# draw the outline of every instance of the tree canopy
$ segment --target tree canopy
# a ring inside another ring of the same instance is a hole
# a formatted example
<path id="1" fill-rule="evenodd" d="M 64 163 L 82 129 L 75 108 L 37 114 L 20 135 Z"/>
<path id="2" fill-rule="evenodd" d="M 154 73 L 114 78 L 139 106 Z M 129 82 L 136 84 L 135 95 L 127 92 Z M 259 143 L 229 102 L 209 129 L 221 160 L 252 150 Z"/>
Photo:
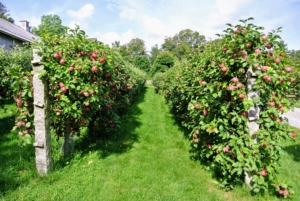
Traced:
<path id="1" fill-rule="evenodd" d="M 151 47 L 150 56 L 150 62 L 152 65 L 159 54 L 160 54 L 161 50 L 159 49 L 157 44 Z"/>
<path id="2" fill-rule="evenodd" d="M 0 18 L 1 18 L 12 23 L 14 23 L 14 20 L 10 17 L 8 16 L 10 16 L 9 11 L 4 4 L 0 2 Z"/>
<path id="3" fill-rule="evenodd" d="M 39 36 L 51 35 L 55 35 L 64 33 L 65 29 L 65 26 L 62 25 L 62 22 L 59 16 L 57 15 L 43 15 L 41 18 L 41 23 L 38 27 L 38 28 L 33 27 L 33 32 Z"/>
<path id="4" fill-rule="evenodd" d="M 167 50 L 171 52 L 177 57 L 180 59 L 187 56 L 206 42 L 205 37 L 205 36 L 199 34 L 199 32 L 195 31 L 195 32 L 189 29 L 184 29 L 186 30 L 181 30 L 179 33 L 172 37 L 167 37 L 162 45 L 162 50 Z"/>
<path id="5" fill-rule="evenodd" d="M 121 46 L 120 47 L 120 51 L 122 56 L 131 56 L 129 57 L 133 58 L 137 55 L 146 55 L 146 51 L 145 42 L 142 40 L 138 38 L 134 38 L 136 39 L 133 39 L 128 43 Z"/>

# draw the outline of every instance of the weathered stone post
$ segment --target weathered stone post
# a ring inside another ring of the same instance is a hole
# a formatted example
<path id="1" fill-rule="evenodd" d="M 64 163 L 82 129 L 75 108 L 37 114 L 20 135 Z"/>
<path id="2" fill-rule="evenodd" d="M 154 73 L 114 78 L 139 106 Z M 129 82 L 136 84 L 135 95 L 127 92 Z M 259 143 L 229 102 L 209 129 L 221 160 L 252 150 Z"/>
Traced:
<path id="1" fill-rule="evenodd" d="M 50 112 L 50 108 L 48 94 L 48 84 L 46 78 L 39 78 L 39 76 L 44 69 L 44 66 L 40 64 L 42 59 L 37 53 L 38 49 L 34 49 L 33 54 L 33 61 L 32 59 L 34 77 L 33 75 L 34 100 L 34 114 L 35 136 L 35 141 L 33 145 L 35 147 L 36 163 L 37 170 L 40 175 L 47 175 L 52 169 L 52 161 L 51 144 L 50 125 L 49 118 Z"/>
<path id="2" fill-rule="evenodd" d="M 251 107 L 248 112 L 248 125 L 250 132 L 251 139 L 253 139 L 255 144 L 256 142 L 257 144 L 257 137 L 253 133 L 259 130 L 259 124 L 255 121 L 259 119 L 260 108 L 256 105 L 255 105 Z M 249 68 L 246 74 L 247 84 L 247 95 L 249 100 L 251 100 L 259 96 L 258 92 L 252 90 L 255 82 L 257 78 L 257 76 L 254 72 L 252 68 Z M 254 172 L 246 172 L 245 175 L 245 181 L 248 186 L 252 189 L 252 185 L 251 183 L 252 179 L 252 176 L 256 173 Z"/>

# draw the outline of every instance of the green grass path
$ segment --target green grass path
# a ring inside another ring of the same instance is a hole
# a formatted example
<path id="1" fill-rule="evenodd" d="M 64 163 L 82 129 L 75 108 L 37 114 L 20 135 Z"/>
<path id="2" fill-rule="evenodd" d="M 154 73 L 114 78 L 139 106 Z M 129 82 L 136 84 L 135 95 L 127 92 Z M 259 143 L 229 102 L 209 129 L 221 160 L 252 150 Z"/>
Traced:
<path id="1" fill-rule="evenodd" d="M 230 192 L 224 192 L 218 185 L 209 172 L 203 169 L 199 162 L 192 161 L 189 157 L 189 140 L 184 137 L 184 133 L 175 122 L 162 96 L 155 94 L 153 86 L 149 85 L 139 99 L 122 118 L 122 126 L 117 132 L 116 137 L 112 137 L 105 141 L 90 142 L 86 147 L 86 139 L 79 139 L 75 147 L 75 152 L 72 159 L 65 163 L 55 162 L 55 171 L 46 177 L 40 177 L 34 174 L 19 186 L 4 195 L 0 200 L 69 200 L 102 200 L 106 201 L 115 200 L 126 201 L 152 200 L 171 201 L 186 201 L 251 200 L 255 200 L 244 186 Z M 275 200 L 266 197 L 260 200 Z M 23 172 L 36 170 L 32 168 Z M 53 151 L 57 154 L 58 147 Z"/>

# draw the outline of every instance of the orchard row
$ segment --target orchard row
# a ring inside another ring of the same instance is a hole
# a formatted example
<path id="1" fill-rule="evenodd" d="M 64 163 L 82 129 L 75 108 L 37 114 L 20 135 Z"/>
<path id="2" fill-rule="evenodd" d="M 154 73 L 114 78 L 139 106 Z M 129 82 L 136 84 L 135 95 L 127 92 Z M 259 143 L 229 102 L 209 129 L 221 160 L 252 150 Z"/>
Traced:
<path id="1" fill-rule="evenodd" d="M 51 128 L 59 138 L 63 136 L 69 138 L 69 135 L 80 135 L 81 128 L 88 127 L 90 134 L 99 135 L 106 131 L 113 130 L 118 126 L 120 116 L 130 105 L 141 91 L 144 86 L 146 75 L 145 73 L 123 60 L 119 53 L 100 42 L 96 42 L 88 39 L 84 32 L 77 27 L 65 34 L 46 37 L 43 37 L 41 41 L 34 44 L 34 48 L 38 49 L 42 59 L 41 65 L 45 67 L 41 74 L 48 83 L 48 94 L 50 102 L 51 111 L 50 116 L 50 124 Z M 16 92 L 14 98 L 18 107 L 18 113 L 15 128 L 22 139 L 29 143 L 31 136 L 34 132 L 33 113 L 33 90 L 32 81 L 33 73 L 20 71 L 15 74 L 13 87 Z M 23 77 L 23 79 L 17 79 L 17 77 Z"/>
<path id="2" fill-rule="evenodd" d="M 295 132 L 287 125 L 281 114 L 289 110 L 292 106 L 291 100 L 286 97 L 292 90 L 295 79 L 292 73 L 293 69 L 288 62 L 288 58 L 280 41 L 278 30 L 266 34 L 260 31 L 264 28 L 248 23 L 249 20 L 241 20 L 242 24 L 234 26 L 230 24 L 218 40 L 206 44 L 204 51 L 194 56 L 190 61 L 178 65 L 163 74 L 159 74 L 153 79 L 156 90 L 164 94 L 167 101 L 184 127 L 191 131 L 190 135 L 193 157 L 204 162 L 208 168 L 214 171 L 222 186 L 231 189 L 233 185 L 244 181 L 246 173 L 252 175 L 252 187 L 254 192 L 267 191 L 271 189 L 287 198 L 292 191 L 286 185 L 277 180 L 280 154 L 279 153 L 282 142 L 295 136 Z M 249 128 L 248 112 L 251 107 L 260 109 L 259 119 L 255 121 L 260 127 L 251 137 Z M 252 91 L 249 91 L 247 76 L 254 71 L 255 81 Z M 248 97 L 250 92 L 258 92 L 259 98 Z"/>

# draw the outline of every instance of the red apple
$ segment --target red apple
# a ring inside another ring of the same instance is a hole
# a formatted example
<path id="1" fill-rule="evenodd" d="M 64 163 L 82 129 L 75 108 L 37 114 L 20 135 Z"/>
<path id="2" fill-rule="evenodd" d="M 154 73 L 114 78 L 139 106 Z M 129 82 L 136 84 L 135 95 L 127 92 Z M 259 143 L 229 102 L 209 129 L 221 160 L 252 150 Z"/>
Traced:
<path id="1" fill-rule="evenodd" d="M 296 80 L 293 78 L 289 78 L 290 83 L 291 82 L 294 82 Z"/>
<path id="2" fill-rule="evenodd" d="M 15 100 L 18 107 L 21 107 L 22 105 L 22 101 L 19 99 L 17 99 Z"/>
<path id="3" fill-rule="evenodd" d="M 224 67 L 221 69 L 223 73 L 227 72 L 227 68 L 225 67 Z"/>
<path id="4" fill-rule="evenodd" d="M 261 71 L 267 71 L 268 69 L 268 67 L 266 66 L 262 66 L 261 69 Z"/>
<path id="5" fill-rule="evenodd" d="M 276 104 L 272 101 L 268 104 L 272 107 L 276 106 L 274 105 Z"/>
<path id="6" fill-rule="evenodd" d="M 286 70 L 287 73 L 289 73 L 293 70 L 289 67 L 287 67 Z"/>
<path id="7" fill-rule="evenodd" d="M 93 66 L 91 70 L 95 73 L 98 73 L 99 71 L 99 69 L 95 66 Z"/>
<path id="8" fill-rule="evenodd" d="M 82 70 L 82 66 L 77 66 L 77 68 L 78 70 Z"/>
<path id="9" fill-rule="evenodd" d="M 82 93 L 84 94 L 84 96 L 88 97 L 89 95 L 89 93 L 87 92 Z"/>
<path id="10" fill-rule="evenodd" d="M 209 113 L 208 112 L 205 108 L 203 111 L 203 115 L 205 116 Z"/>
<path id="11" fill-rule="evenodd" d="M 297 136 L 296 132 L 288 134 L 292 137 L 296 137 Z"/>
<path id="12" fill-rule="evenodd" d="M 239 81 L 237 77 L 233 77 L 231 80 L 232 82 L 237 83 Z"/>
<path id="13" fill-rule="evenodd" d="M 229 85 L 228 88 L 229 91 L 232 91 L 236 88 L 232 85 Z"/>
<path id="14" fill-rule="evenodd" d="M 67 62 L 66 61 L 65 59 L 60 59 L 60 64 L 63 65 Z"/>
<path id="15" fill-rule="evenodd" d="M 245 95 L 244 94 L 240 94 L 239 97 L 242 101 L 245 97 Z"/>
<path id="16" fill-rule="evenodd" d="M 197 82 L 201 85 L 205 83 L 205 81 L 201 80 L 200 80 Z"/>
<path id="17" fill-rule="evenodd" d="M 272 48 L 272 44 L 268 43 L 266 46 L 267 49 L 271 49 Z"/>
<path id="18" fill-rule="evenodd" d="M 70 67 L 69 68 L 70 73 L 71 72 L 74 71 L 74 67 L 72 66 Z"/>
<path id="19" fill-rule="evenodd" d="M 99 61 L 101 63 L 105 63 L 106 61 L 106 56 L 104 56 L 100 58 Z"/>
<path id="20" fill-rule="evenodd" d="M 266 169 L 263 169 L 260 173 L 261 175 L 265 177 L 265 175 L 266 177 L 268 173 L 267 173 Z"/>
<path id="21" fill-rule="evenodd" d="M 61 54 L 59 53 L 54 53 L 53 57 L 54 55 L 54 58 L 58 59 L 61 58 Z"/>
<path id="22" fill-rule="evenodd" d="M 64 87 L 61 87 L 61 91 L 64 93 L 68 92 L 66 91 L 68 90 Z"/>
<path id="23" fill-rule="evenodd" d="M 262 78 L 266 81 L 270 78 L 269 77 L 268 75 L 264 75 Z"/>
<path id="24" fill-rule="evenodd" d="M 230 152 L 230 148 L 229 147 L 225 147 L 224 146 L 223 151 L 226 153 Z"/>
<path id="25" fill-rule="evenodd" d="M 243 84 L 242 83 L 238 83 L 237 86 L 238 88 L 242 88 L 243 86 Z"/>
<path id="26" fill-rule="evenodd" d="M 276 63 L 280 63 L 281 62 L 280 58 L 277 57 L 275 60 Z"/>
<path id="27" fill-rule="evenodd" d="M 260 49 L 255 49 L 254 53 L 255 51 L 255 54 L 259 54 L 260 53 Z"/>
<path id="28" fill-rule="evenodd" d="M 268 37 L 266 35 L 262 35 L 261 37 L 263 41 L 266 41 Z"/>
<path id="29" fill-rule="evenodd" d="M 278 110 L 279 108 L 279 111 L 283 112 L 281 111 L 284 111 L 284 107 L 283 106 L 279 106 Z"/>
<path id="30" fill-rule="evenodd" d="M 247 117 L 248 115 L 249 114 L 245 111 L 242 111 L 241 114 L 242 116 Z"/>
<path id="31" fill-rule="evenodd" d="M 252 45 L 252 43 L 251 42 L 247 42 L 246 45 L 247 47 L 251 47 Z"/>
<path id="32" fill-rule="evenodd" d="M 91 58 L 96 59 L 97 57 L 97 55 L 95 53 L 91 52 L 90 55 Z"/>

